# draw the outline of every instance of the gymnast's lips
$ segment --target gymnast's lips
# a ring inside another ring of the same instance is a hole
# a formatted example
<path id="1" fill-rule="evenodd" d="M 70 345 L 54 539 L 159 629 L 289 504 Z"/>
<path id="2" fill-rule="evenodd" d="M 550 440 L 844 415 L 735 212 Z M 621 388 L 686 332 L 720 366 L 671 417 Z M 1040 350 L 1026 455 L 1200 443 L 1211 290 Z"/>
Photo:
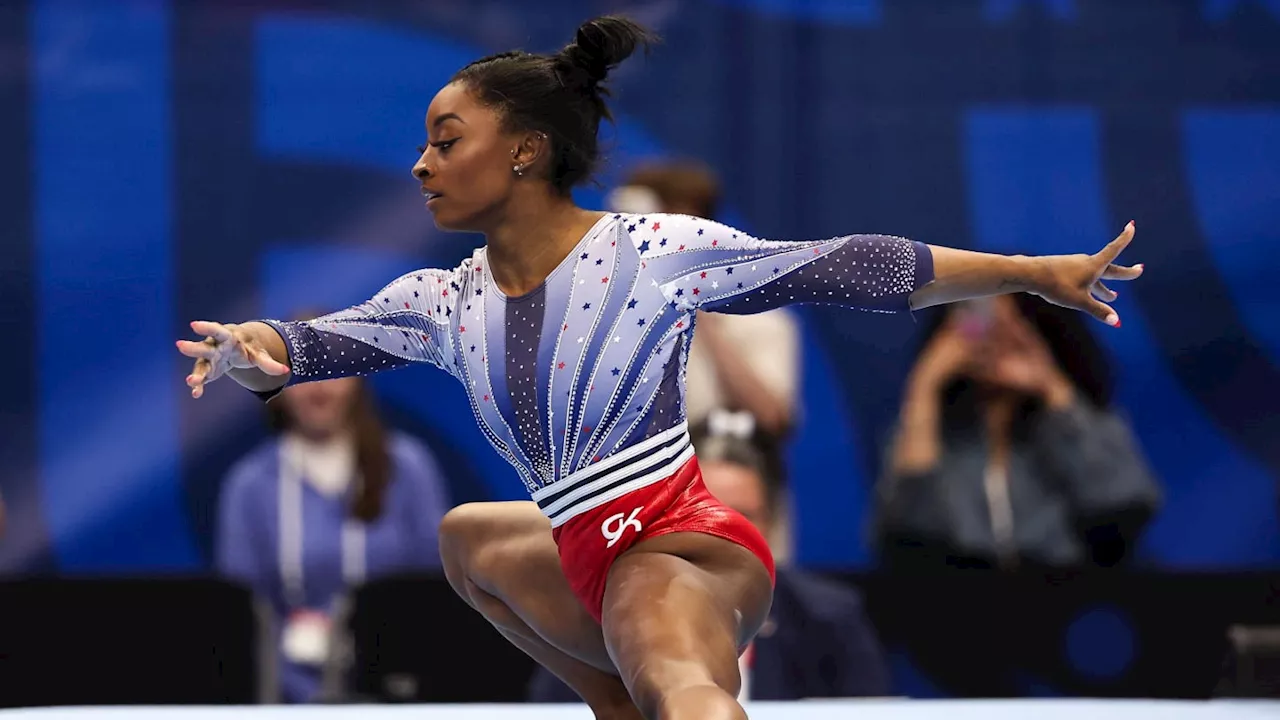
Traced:
<path id="1" fill-rule="evenodd" d="M 429 206 L 432 201 L 444 197 L 441 193 L 424 188 L 423 187 L 422 194 Z"/>

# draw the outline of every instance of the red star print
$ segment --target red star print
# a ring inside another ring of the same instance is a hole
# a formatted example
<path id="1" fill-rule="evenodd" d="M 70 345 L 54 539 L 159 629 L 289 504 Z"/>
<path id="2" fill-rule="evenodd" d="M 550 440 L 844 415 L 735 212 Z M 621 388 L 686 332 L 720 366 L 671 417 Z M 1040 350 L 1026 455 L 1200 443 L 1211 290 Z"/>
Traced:
<path id="1" fill-rule="evenodd" d="M 443 289 L 442 296 L 443 296 L 447 297 L 449 294 L 449 292 L 446 288 L 444 291 Z"/>
<path id="2" fill-rule="evenodd" d="M 711 244 L 711 246 L 715 247 L 716 246 L 718 245 L 718 240 L 713 240 Z"/>
<path id="3" fill-rule="evenodd" d="M 583 426 L 582 428 L 582 432 L 585 433 L 590 433 L 593 429 L 589 426 Z"/>
<path id="4" fill-rule="evenodd" d="M 460 329 L 460 333 L 465 333 L 466 330 L 465 326 L 460 326 L 459 331 Z"/>
<path id="5" fill-rule="evenodd" d="M 642 269 L 648 268 L 647 267 L 647 262 L 642 261 Z"/>
<path id="6" fill-rule="evenodd" d="M 616 245 L 616 241 L 612 241 L 614 242 L 611 242 L 611 247 L 615 247 Z"/>
<path id="7" fill-rule="evenodd" d="M 816 248 L 813 251 L 815 255 L 820 254 L 820 249 Z"/>
<path id="8" fill-rule="evenodd" d="M 660 229 L 660 223 L 655 221 L 652 226 L 652 230 L 656 232 Z"/>
<path id="9" fill-rule="evenodd" d="M 566 366 L 567 365 L 563 362 L 559 362 L 561 363 L 558 363 L 557 368 L 563 370 Z"/>
<path id="10" fill-rule="evenodd" d="M 565 324 L 562 329 L 562 331 L 567 331 L 569 326 L 566 324 Z"/>
<path id="11" fill-rule="evenodd" d="M 488 402 L 490 398 L 491 397 L 487 394 L 486 393 L 483 397 L 484 402 Z"/>
<path id="12" fill-rule="evenodd" d="M 425 334 L 422 334 L 421 337 L 423 341 L 429 342 L 430 340 L 429 336 Z"/>
<path id="13" fill-rule="evenodd" d="M 607 283 L 609 278 L 606 276 L 601 279 L 601 283 Z"/>
<path id="14" fill-rule="evenodd" d="M 692 294 L 696 296 L 700 294 L 700 289 L 695 287 L 692 292 Z"/>
<path id="15" fill-rule="evenodd" d="M 700 277 L 701 279 L 705 279 L 707 275 L 708 274 L 704 271 L 700 273 Z"/>
<path id="16" fill-rule="evenodd" d="M 409 309 L 410 307 L 410 303 L 406 302 L 404 304 L 405 309 Z"/>
<path id="17" fill-rule="evenodd" d="M 686 246 L 682 244 L 680 246 L 679 244 L 678 250 L 684 250 Z"/>
<path id="18" fill-rule="evenodd" d="M 592 462 L 598 462 L 601 460 L 600 456 L 596 455 L 595 457 L 594 455 Z M 656 223 L 655 225 L 655 230 L 656 228 Z"/>
<path id="19" fill-rule="evenodd" d="M 678 322 L 676 326 L 677 328 L 678 329 L 683 327 L 683 322 L 681 321 L 682 322 Z"/>
<path id="20" fill-rule="evenodd" d="M 480 265 L 477 265 L 474 270 L 476 271 L 474 272 L 481 272 L 482 268 Z"/>

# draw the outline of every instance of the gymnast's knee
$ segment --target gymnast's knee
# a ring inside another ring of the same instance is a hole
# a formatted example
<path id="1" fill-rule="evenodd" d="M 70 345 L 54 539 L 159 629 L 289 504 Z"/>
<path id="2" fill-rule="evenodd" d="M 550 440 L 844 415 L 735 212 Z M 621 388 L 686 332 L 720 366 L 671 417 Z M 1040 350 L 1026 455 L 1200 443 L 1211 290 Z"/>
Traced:
<path id="1" fill-rule="evenodd" d="M 447 579 L 457 593 L 470 603 L 468 580 L 477 570 L 477 563 L 485 536 L 483 529 L 486 522 L 486 514 L 481 503 L 468 503 L 456 507 L 447 512 L 441 521 L 438 531 L 438 540 L 442 563 Z"/>

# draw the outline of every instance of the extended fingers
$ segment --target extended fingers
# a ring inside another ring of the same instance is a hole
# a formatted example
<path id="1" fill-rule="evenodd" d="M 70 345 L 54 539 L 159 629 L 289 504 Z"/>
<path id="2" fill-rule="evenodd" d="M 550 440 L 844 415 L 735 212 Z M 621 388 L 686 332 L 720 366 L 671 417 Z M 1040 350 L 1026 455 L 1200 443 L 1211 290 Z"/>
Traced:
<path id="1" fill-rule="evenodd" d="M 1114 264 L 1110 264 L 1103 270 L 1102 279 L 1111 280 L 1132 280 L 1137 278 L 1144 273 L 1144 264 L 1139 264 L 1132 266 L 1123 266 Z"/>
<path id="2" fill-rule="evenodd" d="M 217 378 L 215 371 L 215 363 L 226 350 L 222 345 L 235 339 L 231 328 L 218 323 L 203 321 L 194 321 L 189 324 L 194 332 L 207 337 L 202 341 L 177 340 L 175 345 L 183 355 L 196 359 L 193 370 L 186 378 L 186 384 L 190 387 L 193 398 L 200 398 L 203 394 L 205 384 Z"/>
<path id="3" fill-rule="evenodd" d="M 232 339 L 233 335 L 230 329 L 223 325 L 218 323 L 203 321 L 194 321 L 190 323 L 192 330 L 199 334 L 210 337 L 220 343 L 226 342 Z"/>
<path id="4" fill-rule="evenodd" d="M 197 399 L 202 396 L 204 385 L 208 377 L 212 370 L 212 363 L 207 359 L 202 358 L 196 362 L 191 374 L 187 376 L 186 382 L 192 389 L 192 397 Z"/>
<path id="5" fill-rule="evenodd" d="M 1111 302 L 1117 299 L 1118 293 L 1112 290 L 1100 281 L 1094 283 L 1091 289 L 1092 295 L 1100 300 L 1107 302 Z"/>
<path id="6" fill-rule="evenodd" d="M 196 358 L 212 359 L 218 351 L 215 345 L 207 342 L 196 342 L 184 340 L 178 340 L 176 344 L 179 351 L 187 357 Z"/>
<path id="7" fill-rule="evenodd" d="M 1113 262 L 1129 244 L 1132 240 L 1136 231 L 1135 223 L 1131 220 L 1125 227 L 1119 236 L 1112 241 L 1097 254 L 1103 261 L 1109 264 Z"/>
<path id="8" fill-rule="evenodd" d="M 1084 309 L 1100 321 L 1108 325 L 1115 327 L 1120 327 L 1120 320 L 1118 316 L 1112 308 L 1106 304 L 1090 297 L 1088 303 Z"/>

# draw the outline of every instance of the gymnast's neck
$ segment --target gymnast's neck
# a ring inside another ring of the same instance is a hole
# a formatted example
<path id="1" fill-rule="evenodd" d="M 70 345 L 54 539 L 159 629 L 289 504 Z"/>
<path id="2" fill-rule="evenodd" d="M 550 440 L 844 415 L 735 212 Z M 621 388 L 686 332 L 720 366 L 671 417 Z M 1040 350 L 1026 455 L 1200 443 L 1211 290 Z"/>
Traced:
<path id="1" fill-rule="evenodd" d="M 485 231 L 488 261 L 493 278 L 503 292 L 511 296 L 519 296 L 535 290 L 575 247 L 581 238 L 601 216 L 600 212 L 586 211 L 576 206 L 570 196 L 556 193 L 548 183 L 529 183 L 517 188 L 496 214 L 497 218 Z"/>

